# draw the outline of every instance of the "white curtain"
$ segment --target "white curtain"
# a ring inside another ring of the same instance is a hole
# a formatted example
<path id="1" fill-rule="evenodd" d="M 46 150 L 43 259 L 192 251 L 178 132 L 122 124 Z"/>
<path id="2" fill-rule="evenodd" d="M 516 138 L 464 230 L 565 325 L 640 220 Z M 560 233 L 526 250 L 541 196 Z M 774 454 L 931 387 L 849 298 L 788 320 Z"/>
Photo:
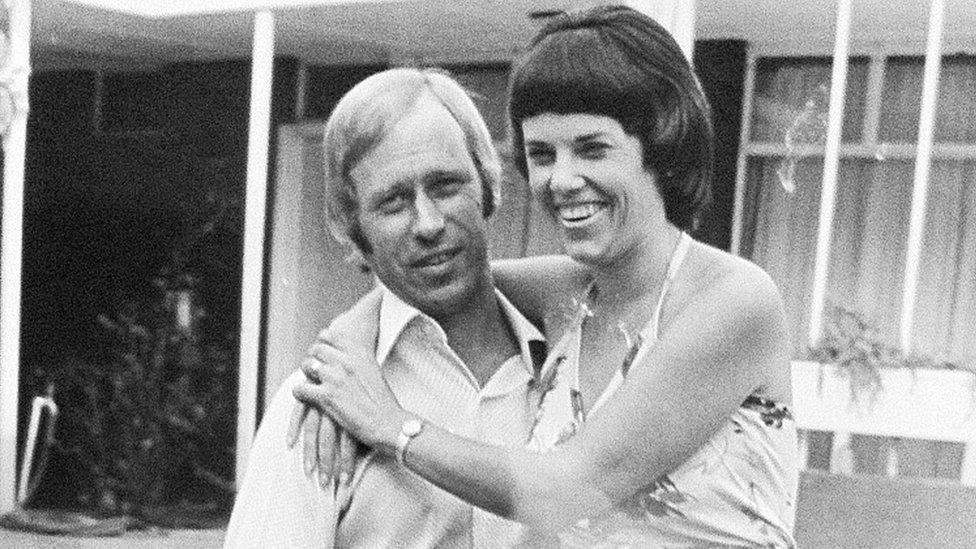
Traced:
<path id="1" fill-rule="evenodd" d="M 823 86 L 829 86 L 829 63 L 822 59 L 773 60 L 758 66 L 752 140 L 785 144 L 783 157 L 751 157 L 747 167 L 747 197 L 743 253 L 765 268 L 781 287 L 792 322 L 796 355 L 801 356 L 806 349 L 823 157 L 794 157 L 783 137 L 801 135 L 809 143 L 820 118 L 808 112 L 817 106 Z M 840 162 L 833 237 L 828 279 L 828 302 L 859 312 L 876 328 L 881 340 L 897 345 L 914 167 L 914 159 L 848 158 Z M 914 349 L 938 359 L 970 364 L 976 363 L 976 159 L 932 161 L 913 343 Z M 948 142 L 975 144 L 976 136 L 976 61 L 971 57 L 954 57 L 944 60 L 937 115 L 936 144 Z M 887 65 L 879 125 L 879 141 L 909 143 L 916 139 L 923 63 L 917 58 L 892 58 Z M 853 61 L 846 105 L 844 142 L 860 141 L 860 125 L 868 105 L 864 105 L 866 62 Z M 783 185 L 784 174 L 790 178 L 794 191 Z M 811 125 L 798 131 L 797 123 Z"/>

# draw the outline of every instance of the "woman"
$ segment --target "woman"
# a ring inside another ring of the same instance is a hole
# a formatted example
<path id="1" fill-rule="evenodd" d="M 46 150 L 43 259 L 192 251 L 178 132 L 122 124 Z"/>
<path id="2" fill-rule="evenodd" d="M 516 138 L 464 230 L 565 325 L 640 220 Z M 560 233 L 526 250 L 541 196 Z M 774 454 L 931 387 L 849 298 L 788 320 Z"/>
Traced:
<path id="1" fill-rule="evenodd" d="M 351 357 L 327 347 L 319 350 L 324 363 L 310 371 L 322 384 L 307 383 L 295 391 L 300 400 L 323 410 L 363 443 L 380 452 L 399 457 L 415 473 L 472 504 L 543 531 L 557 532 L 563 545 L 792 546 L 796 476 L 795 427 L 788 411 L 790 392 L 787 336 L 779 293 L 765 272 L 744 260 L 694 241 L 687 235 L 708 198 L 713 145 L 708 104 L 682 52 L 667 31 L 642 14 L 625 7 L 602 7 L 557 17 L 542 29 L 512 73 L 509 110 L 515 157 L 534 194 L 559 228 L 568 257 L 529 258 L 500 264 L 496 282 L 527 315 L 543 318 L 547 335 L 556 342 L 534 387 L 540 405 L 527 450 L 481 445 L 428 424 L 404 446 L 398 439 L 401 425 L 413 416 L 400 408 L 367 355 Z"/>

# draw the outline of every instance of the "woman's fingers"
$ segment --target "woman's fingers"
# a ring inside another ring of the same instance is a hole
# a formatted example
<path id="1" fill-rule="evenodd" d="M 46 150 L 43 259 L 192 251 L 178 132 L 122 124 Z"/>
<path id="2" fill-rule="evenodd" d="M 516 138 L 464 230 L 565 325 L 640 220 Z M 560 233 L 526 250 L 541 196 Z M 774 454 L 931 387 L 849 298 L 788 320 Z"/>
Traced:
<path id="1" fill-rule="evenodd" d="M 286 434 L 286 443 L 288 448 L 293 448 L 299 438 L 303 422 L 308 412 L 309 408 L 307 405 L 301 402 L 295 402 L 289 421 L 289 425 Z"/>
<path id="2" fill-rule="evenodd" d="M 317 465 L 319 472 L 319 480 L 320 484 L 323 488 L 327 488 L 330 484 L 335 468 L 335 457 L 337 454 L 337 428 L 331 419 L 323 416 L 321 412 L 317 410 L 312 410 L 311 415 L 318 416 L 319 423 L 318 442 L 318 454 Z"/>
<path id="3" fill-rule="evenodd" d="M 327 395 L 328 393 L 321 384 L 302 383 L 295 386 L 292 391 L 293 395 L 297 400 L 313 409 L 322 410 L 329 414 L 331 409 L 329 406 L 331 403 Z"/>
<path id="4" fill-rule="evenodd" d="M 343 429 L 339 435 L 339 449 L 337 461 L 338 477 L 340 484 L 348 484 L 351 480 L 355 471 L 356 462 L 355 464 L 357 442 Z"/>
<path id="5" fill-rule="evenodd" d="M 306 416 L 304 427 L 304 439 L 303 460 L 304 472 L 307 477 L 311 477 L 312 474 L 318 461 L 318 443 L 319 425 L 321 421 L 321 415 L 317 413 L 311 413 Z"/>
<path id="6" fill-rule="evenodd" d="M 308 382 L 319 383 L 321 379 L 319 376 L 319 372 L 322 362 L 314 355 L 309 354 L 301 361 L 301 368 Z M 311 353 L 311 348 L 309 352 Z"/>

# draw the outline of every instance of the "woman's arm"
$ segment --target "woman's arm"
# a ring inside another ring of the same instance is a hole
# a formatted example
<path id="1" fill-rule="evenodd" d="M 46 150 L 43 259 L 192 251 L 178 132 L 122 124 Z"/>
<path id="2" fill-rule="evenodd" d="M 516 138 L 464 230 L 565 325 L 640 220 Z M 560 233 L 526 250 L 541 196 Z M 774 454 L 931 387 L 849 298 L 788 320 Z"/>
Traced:
<path id="1" fill-rule="evenodd" d="M 631 371 L 630 376 L 612 400 L 586 423 L 575 437 L 546 454 L 480 444 L 429 425 L 409 445 L 405 460 L 410 469 L 429 481 L 471 503 L 495 513 L 540 528 L 554 530 L 600 512 L 676 468 L 711 437 L 750 393 L 767 382 L 772 371 L 788 365 L 788 350 L 782 305 L 773 283 L 757 269 L 739 270 L 698 293 L 672 320 L 658 342 Z M 402 421 L 411 416 L 393 404 L 377 368 L 354 367 L 356 358 L 333 352 L 326 357 L 321 386 L 304 385 L 295 392 L 300 399 L 316 403 L 364 443 L 392 455 Z"/>
<path id="2" fill-rule="evenodd" d="M 570 288 L 580 287 L 579 280 L 585 268 L 567 256 L 549 255 L 546 256 L 533 256 L 514 259 L 496 260 L 491 262 L 492 274 L 495 285 L 527 319 L 538 327 L 544 327 L 547 313 L 551 312 L 553 305 L 570 292 Z"/>
<path id="3" fill-rule="evenodd" d="M 542 331 L 546 328 L 545 318 L 547 307 L 559 300 L 555 297 L 566 293 L 565 285 L 574 283 L 575 278 L 580 276 L 580 265 L 564 256 L 534 256 L 523 258 L 492 261 L 491 265 L 495 284 L 526 317 Z M 336 475 L 342 482 L 351 478 L 355 466 L 356 442 L 327 416 L 323 417 L 318 409 L 297 401 L 291 415 L 286 435 L 286 445 L 291 448 L 301 440 L 303 444 L 303 465 L 306 476 L 310 477 L 317 469 L 322 487 L 328 487 Z M 335 320 L 318 338 L 334 341 L 353 339 L 340 332 L 350 326 L 348 319 L 352 313 L 346 313 Z M 317 346 L 313 344 L 302 363 L 302 368 L 310 382 L 318 384 L 315 353 Z M 364 340 L 353 343 L 366 348 Z M 362 301 L 356 308 L 363 309 Z"/>

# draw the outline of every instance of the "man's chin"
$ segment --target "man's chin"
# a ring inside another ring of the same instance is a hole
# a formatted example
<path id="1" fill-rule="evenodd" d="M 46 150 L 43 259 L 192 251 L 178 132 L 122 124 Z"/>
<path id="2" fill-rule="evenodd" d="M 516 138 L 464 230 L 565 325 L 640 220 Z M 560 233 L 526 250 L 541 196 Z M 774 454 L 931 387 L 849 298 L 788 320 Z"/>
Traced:
<path id="1" fill-rule="evenodd" d="M 423 289 L 414 293 L 416 297 L 416 307 L 428 315 L 435 317 L 455 312 L 474 297 L 476 286 L 472 281 L 459 277 L 445 277 L 445 279 L 437 281 L 437 283 L 425 285 Z"/>

